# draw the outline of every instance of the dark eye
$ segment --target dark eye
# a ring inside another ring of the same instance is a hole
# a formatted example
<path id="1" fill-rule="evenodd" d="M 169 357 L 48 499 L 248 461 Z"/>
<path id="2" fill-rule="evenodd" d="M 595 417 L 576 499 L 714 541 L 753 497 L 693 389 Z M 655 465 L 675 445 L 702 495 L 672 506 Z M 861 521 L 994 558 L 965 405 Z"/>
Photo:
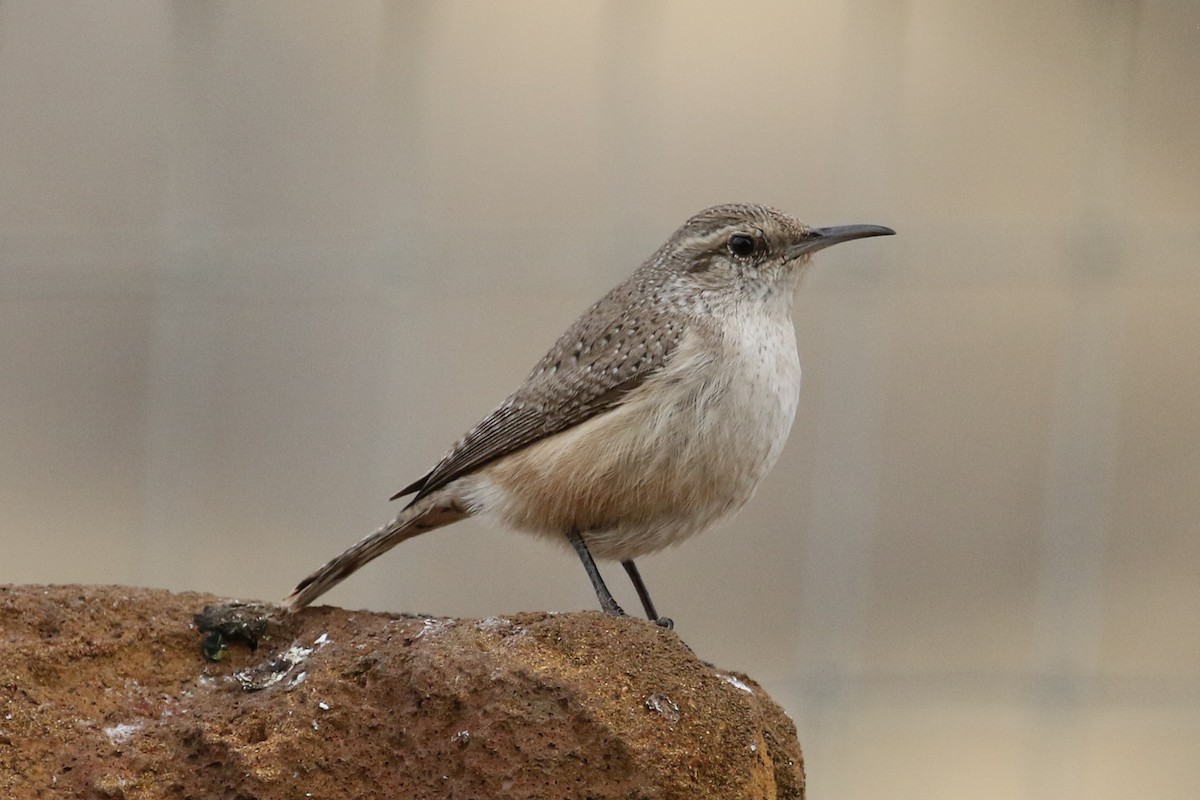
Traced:
<path id="1" fill-rule="evenodd" d="M 755 249 L 755 244 L 754 240 L 750 235 L 739 233 L 735 233 L 729 237 L 727 245 L 729 250 L 734 256 L 743 257 L 751 256 Z"/>

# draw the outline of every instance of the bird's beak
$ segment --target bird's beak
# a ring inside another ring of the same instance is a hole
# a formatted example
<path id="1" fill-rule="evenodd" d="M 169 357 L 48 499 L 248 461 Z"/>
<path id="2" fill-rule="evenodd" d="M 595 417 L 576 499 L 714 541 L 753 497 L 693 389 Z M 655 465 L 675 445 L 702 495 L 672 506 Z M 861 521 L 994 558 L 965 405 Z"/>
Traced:
<path id="1" fill-rule="evenodd" d="M 854 224 L 810 229 L 802 241 L 792 246 L 788 251 L 788 260 L 811 254 L 832 245 L 857 239 L 876 236 L 894 235 L 896 231 L 883 226 L 863 224 Z"/>

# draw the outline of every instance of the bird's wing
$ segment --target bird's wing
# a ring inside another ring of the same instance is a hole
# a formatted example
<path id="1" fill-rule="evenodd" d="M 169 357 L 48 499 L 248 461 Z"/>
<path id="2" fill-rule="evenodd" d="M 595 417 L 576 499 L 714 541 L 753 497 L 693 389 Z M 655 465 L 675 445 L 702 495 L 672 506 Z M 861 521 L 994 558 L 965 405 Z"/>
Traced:
<path id="1" fill-rule="evenodd" d="M 627 393 L 663 367 L 681 340 L 684 326 L 678 319 L 666 319 L 658 315 L 640 316 L 630 313 L 629 299 L 634 286 L 621 286 L 602 299 L 569 328 L 535 368 L 524 385 L 468 432 L 429 473 L 397 493 L 392 500 L 416 491 L 412 503 L 459 478 L 503 456 L 579 424 L 620 404 Z"/>

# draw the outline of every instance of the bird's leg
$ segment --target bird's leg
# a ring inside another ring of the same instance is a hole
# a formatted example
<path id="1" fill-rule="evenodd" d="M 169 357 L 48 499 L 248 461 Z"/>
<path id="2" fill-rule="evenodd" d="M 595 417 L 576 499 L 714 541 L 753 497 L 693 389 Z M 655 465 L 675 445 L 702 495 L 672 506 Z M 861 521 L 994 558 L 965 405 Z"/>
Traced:
<path id="1" fill-rule="evenodd" d="M 605 613 L 615 616 L 625 616 L 625 612 L 617 603 L 606 586 L 581 534 L 577 529 L 571 529 L 566 536 L 579 556 L 593 586 L 602 609 Z"/>
<path id="2" fill-rule="evenodd" d="M 621 562 L 636 590 L 649 620 L 662 627 L 669 629 L 673 629 L 673 619 L 659 616 L 635 564 L 632 559 Z"/>

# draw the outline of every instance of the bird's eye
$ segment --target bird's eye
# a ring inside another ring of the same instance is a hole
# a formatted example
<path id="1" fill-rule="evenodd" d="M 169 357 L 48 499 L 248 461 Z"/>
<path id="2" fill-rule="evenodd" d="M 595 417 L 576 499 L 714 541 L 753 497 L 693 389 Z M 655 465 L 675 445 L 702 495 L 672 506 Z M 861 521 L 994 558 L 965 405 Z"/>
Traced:
<path id="1" fill-rule="evenodd" d="M 729 237 L 727 244 L 729 250 L 734 256 L 741 257 L 746 257 L 751 255 L 755 249 L 755 240 L 749 235 L 741 233 L 735 233 Z"/>

